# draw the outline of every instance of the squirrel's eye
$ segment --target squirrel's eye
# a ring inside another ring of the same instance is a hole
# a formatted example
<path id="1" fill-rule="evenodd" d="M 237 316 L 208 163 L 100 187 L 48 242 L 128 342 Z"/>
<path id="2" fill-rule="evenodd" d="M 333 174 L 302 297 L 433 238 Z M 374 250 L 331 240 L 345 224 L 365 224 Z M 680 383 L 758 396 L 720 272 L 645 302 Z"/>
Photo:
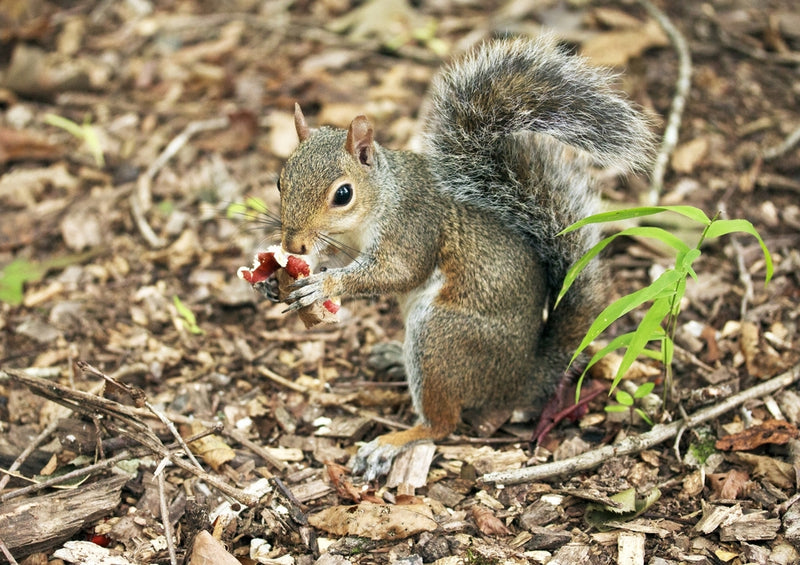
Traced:
<path id="1" fill-rule="evenodd" d="M 279 193 L 281 192 L 281 188 L 280 179 L 278 179 L 276 185 L 277 183 L 277 189 L 279 192 Z"/>
<path id="2" fill-rule="evenodd" d="M 334 206 L 344 206 L 350 203 L 352 199 L 353 193 L 353 189 L 350 183 L 345 183 L 338 187 L 334 194 L 332 202 Z"/>

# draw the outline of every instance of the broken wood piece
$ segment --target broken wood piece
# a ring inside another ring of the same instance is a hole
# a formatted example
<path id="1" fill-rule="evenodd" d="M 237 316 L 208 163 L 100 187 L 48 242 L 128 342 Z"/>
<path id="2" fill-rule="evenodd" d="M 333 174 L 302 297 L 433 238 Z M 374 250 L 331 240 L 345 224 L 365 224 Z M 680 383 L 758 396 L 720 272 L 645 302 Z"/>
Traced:
<path id="1" fill-rule="evenodd" d="M 406 484 L 415 488 L 426 486 L 428 473 L 437 447 L 431 443 L 422 443 L 413 446 L 402 452 L 395 460 L 385 485 L 389 488 L 393 488 L 401 484 Z"/>
<path id="2" fill-rule="evenodd" d="M 64 490 L 27 499 L 6 503 L 0 506 L 0 530 L 3 534 L 3 540 L 15 557 L 23 557 L 32 553 L 52 548 L 68 539 L 82 529 L 101 517 L 110 515 L 121 503 L 121 488 L 129 478 L 118 474 L 75 489 Z"/>

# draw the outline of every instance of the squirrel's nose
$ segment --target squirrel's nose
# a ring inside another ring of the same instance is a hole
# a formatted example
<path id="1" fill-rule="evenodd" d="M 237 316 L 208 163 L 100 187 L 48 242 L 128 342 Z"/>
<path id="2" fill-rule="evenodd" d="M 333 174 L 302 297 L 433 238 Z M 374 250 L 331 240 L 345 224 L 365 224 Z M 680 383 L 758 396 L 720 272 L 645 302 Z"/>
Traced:
<path id="1" fill-rule="evenodd" d="M 304 255 L 308 253 L 310 246 L 304 239 L 295 235 L 288 235 L 284 237 L 283 247 L 288 253 L 296 255 Z"/>

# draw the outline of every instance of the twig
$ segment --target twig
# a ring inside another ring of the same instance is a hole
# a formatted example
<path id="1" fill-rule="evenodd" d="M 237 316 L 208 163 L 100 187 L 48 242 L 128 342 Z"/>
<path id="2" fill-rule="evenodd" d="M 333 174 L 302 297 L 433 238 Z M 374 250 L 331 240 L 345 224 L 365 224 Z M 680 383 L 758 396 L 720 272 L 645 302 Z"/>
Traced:
<path id="1" fill-rule="evenodd" d="M 37 492 L 75 479 L 90 475 L 98 471 L 101 471 L 114 466 L 118 462 L 135 457 L 137 452 L 126 450 L 121 452 L 113 457 L 91 465 L 77 469 L 67 473 L 11 491 L 0 496 L 0 503 L 3 503 L 14 498 Z M 150 451 L 141 451 L 140 454 L 145 454 Z"/>
<path id="2" fill-rule="evenodd" d="M 229 117 L 225 117 L 191 122 L 170 142 L 142 175 L 138 179 L 136 189 L 130 197 L 131 209 L 135 222 L 141 234 L 152 247 L 159 248 L 166 245 L 166 241 L 155 234 L 146 219 L 145 215 L 152 206 L 152 196 L 151 192 L 152 180 L 170 159 L 188 142 L 191 137 L 200 132 L 210 130 L 224 129 L 230 124 Z"/>
<path id="3" fill-rule="evenodd" d="M 652 174 L 648 201 L 649 205 L 657 205 L 663 188 L 663 180 L 669 159 L 677 143 L 682 114 L 685 106 L 691 84 L 692 64 L 690 52 L 686 40 L 665 14 L 648 0 L 640 0 L 640 3 L 650 16 L 656 20 L 667 35 L 672 43 L 678 55 L 679 60 L 678 77 L 669 116 Z"/>
<path id="4" fill-rule="evenodd" d="M 165 473 L 162 471 L 156 475 L 158 487 L 160 507 L 160 512 L 171 565 L 177 565 L 177 557 L 169 516 L 169 508 L 166 497 L 165 480 Z"/>
<path id="5" fill-rule="evenodd" d="M 167 416 L 147 401 L 145 392 L 140 389 L 118 381 L 84 361 L 78 361 L 77 365 L 83 372 L 101 378 L 107 383 L 123 390 L 131 396 L 137 406 L 144 406 L 167 428 L 181 447 L 186 455 L 201 471 L 202 467 L 193 454 L 187 444 Z"/>
<path id="6" fill-rule="evenodd" d="M 12 473 L 19 469 L 24 462 L 36 448 L 52 434 L 53 434 L 60 424 L 60 419 L 55 419 L 24 449 L 7 470 L 10 473 Z M 5 474 L 0 480 L 0 492 L 4 489 L 11 477 L 10 474 Z"/>
<path id="7" fill-rule="evenodd" d="M 764 149 L 762 153 L 763 159 L 767 161 L 775 159 L 782 156 L 792 149 L 800 140 L 800 127 L 798 127 L 787 136 L 782 142 L 775 146 Z"/>
<path id="8" fill-rule="evenodd" d="M 15 371 L 0 372 L 0 379 L 5 374 L 28 387 L 35 393 L 59 404 L 66 406 L 74 411 L 91 417 L 103 413 L 105 429 L 116 432 L 144 446 L 162 458 L 167 458 L 178 467 L 193 474 L 221 492 L 247 506 L 255 505 L 258 501 L 256 497 L 226 483 L 218 477 L 210 474 L 185 461 L 169 450 L 152 430 L 139 418 L 134 409 L 119 403 L 91 394 L 71 389 L 52 383 L 28 377 Z"/>
<path id="9" fill-rule="evenodd" d="M 298 384 L 281 376 L 265 367 L 259 367 L 258 371 L 261 375 L 266 377 L 284 387 L 296 392 L 303 394 L 309 394 L 309 388 Z"/>
<path id="10" fill-rule="evenodd" d="M 10 565 L 18 565 L 18 563 L 10 552 L 9 548 L 7 547 L 1 537 L 0 540 L 0 549 Z"/>
<path id="11" fill-rule="evenodd" d="M 14 498 L 37 492 L 84 476 L 88 477 L 98 471 L 102 471 L 115 465 L 121 461 L 132 459 L 146 455 L 153 451 L 145 447 L 141 447 L 134 450 L 125 450 L 110 458 L 91 465 L 86 466 L 61 475 L 55 476 L 43 481 L 36 482 L 28 486 L 20 488 L 4 494 L 0 496 L 0 503 L 3 503 Z M 189 443 L 216 431 L 213 429 L 209 429 L 188 438 L 185 442 Z M 26 480 L 31 480 L 26 477 L 19 476 Z M 174 444 L 167 447 L 174 448 Z M 0 470 L 0 472 L 11 472 Z"/>
<path id="12" fill-rule="evenodd" d="M 246 437 L 244 433 L 232 427 L 224 427 L 222 433 L 230 437 L 235 441 L 247 448 L 274 468 L 279 471 L 285 471 L 288 467 L 287 463 L 278 459 L 273 456 L 262 446 Z"/>
<path id="13" fill-rule="evenodd" d="M 732 236 L 731 242 L 737 256 L 737 265 L 739 273 L 739 279 L 745 290 L 741 299 L 740 312 L 740 320 L 744 321 L 747 312 L 748 304 L 754 299 L 754 292 L 752 278 L 746 267 L 743 255 L 743 248 L 736 236 Z"/>
<path id="14" fill-rule="evenodd" d="M 696 412 L 687 418 L 667 425 L 656 425 L 649 432 L 633 437 L 629 437 L 617 444 L 603 447 L 566 460 L 515 470 L 485 474 L 480 480 L 487 483 L 513 484 L 548 479 L 558 475 L 573 474 L 590 469 L 612 458 L 640 452 L 665 441 L 679 433 L 685 428 L 692 427 L 716 418 L 747 401 L 769 394 L 800 380 L 800 363 L 789 370 L 770 380 L 759 384 L 726 399 L 718 404 Z"/>

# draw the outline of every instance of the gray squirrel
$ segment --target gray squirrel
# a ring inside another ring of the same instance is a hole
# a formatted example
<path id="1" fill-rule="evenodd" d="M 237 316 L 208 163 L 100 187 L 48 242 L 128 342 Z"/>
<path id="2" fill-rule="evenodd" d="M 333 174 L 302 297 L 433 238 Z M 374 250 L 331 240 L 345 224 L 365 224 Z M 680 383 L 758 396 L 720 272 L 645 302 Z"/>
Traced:
<path id="1" fill-rule="evenodd" d="M 552 395 L 572 355 L 606 297 L 602 265 L 596 259 L 577 280 L 556 309 L 552 307 L 568 268 L 597 241 L 596 230 L 583 229 L 557 237 L 562 228 L 597 211 L 597 196 L 592 187 L 592 166 L 614 166 L 623 171 L 646 168 L 651 158 L 653 139 L 647 120 L 612 86 L 609 74 L 560 49 L 552 37 L 510 39 L 487 42 L 436 76 L 420 131 L 423 148 L 418 152 L 388 150 L 376 144 L 373 126 L 365 116 L 357 116 L 346 130 L 325 127 L 310 129 L 298 105 L 295 110 L 295 123 L 300 142 L 279 176 L 282 247 L 292 254 L 320 253 L 332 245 L 358 254 L 347 266 L 328 269 L 297 281 L 287 300 L 294 310 L 328 298 L 388 294 L 397 295 L 405 322 L 404 363 L 413 404 L 422 421 L 410 430 L 388 433 L 360 447 L 353 469 L 370 480 L 387 472 L 394 456 L 411 443 L 443 438 L 455 430 L 463 410 L 520 407 L 539 409 Z"/>

